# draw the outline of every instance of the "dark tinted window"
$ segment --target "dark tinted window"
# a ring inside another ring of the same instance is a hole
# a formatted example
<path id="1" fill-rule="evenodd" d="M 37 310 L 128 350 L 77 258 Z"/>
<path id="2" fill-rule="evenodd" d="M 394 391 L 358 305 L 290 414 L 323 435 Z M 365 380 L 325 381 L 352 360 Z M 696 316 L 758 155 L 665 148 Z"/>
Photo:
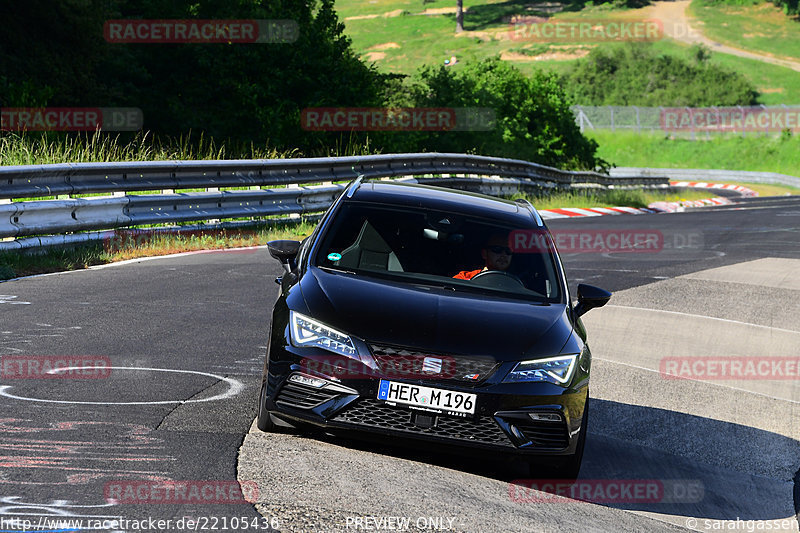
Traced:
<path id="1" fill-rule="evenodd" d="M 368 275 L 449 286 L 459 290 L 487 291 L 546 301 L 560 301 L 561 293 L 549 236 L 533 223 L 528 227 L 512 227 L 489 220 L 463 216 L 454 213 L 405 208 L 401 209 L 354 202 L 342 206 L 329 227 L 314 261 L 316 266 L 338 270 L 345 270 Z"/>

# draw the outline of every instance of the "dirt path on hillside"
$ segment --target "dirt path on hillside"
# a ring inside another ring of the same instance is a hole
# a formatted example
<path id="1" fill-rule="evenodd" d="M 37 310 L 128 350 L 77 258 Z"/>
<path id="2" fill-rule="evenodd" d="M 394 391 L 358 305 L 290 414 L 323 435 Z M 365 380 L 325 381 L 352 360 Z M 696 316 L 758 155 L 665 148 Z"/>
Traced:
<path id="1" fill-rule="evenodd" d="M 702 23 L 688 17 L 687 10 L 691 0 L 678 0 L 676 1 L 659 1 L 639 10 L 642 16 L 649 19 L 657 19 L 663 23 L 665 34 L 673 39 L 690 44 L 702 44 L 707 46 L 713 51 L 737 56 L 782 66 L 800 72 L 800 62 L 776 57 L 766 53 L 756 53 L 729 46 L 715 41 L 702 34 Z"/>

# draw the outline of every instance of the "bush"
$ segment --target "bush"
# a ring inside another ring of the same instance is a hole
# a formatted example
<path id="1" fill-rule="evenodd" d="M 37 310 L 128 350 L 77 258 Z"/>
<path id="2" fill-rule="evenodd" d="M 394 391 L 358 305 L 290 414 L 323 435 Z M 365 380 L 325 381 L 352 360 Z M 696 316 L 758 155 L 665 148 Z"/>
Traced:
<path id="1" fill-rule="evenodd" d="M 595 49 L 585 58 L 576 62 L 575 66 L 561 79 L 577 103 L 585 105 L 692 106 L 719 106 L 752 105 L 756 103 L 757 93 L 749 82 L 741 75 L 709 63 L 710 54 L 706 48 L 693 46 L 687 59 L 659 53 L 648 43 L 629 43 L 624 46 Z"/>
<path id="2" fill-rule="evenodd" d="M 582 135 L 569 108 L 571 104 L 555 75 L 537 71 L 533 76 L 527 77 L 514 67 L 496 58 L 465 65 L 461 70 L 452 70 L 443 66 L 423 68 L 410 78 L 389 80 L 385 100 L 386 106 L 405 107 L 489 108 L 495 112 L 496 126 L 489 131 L 401 132 L 382 135 L 378 143 L 399 150 L 423 150 L 449 152 L 471 151 L 488 155 L 524 159 L 555 167 L 590 169 L 607 165 L 595 155 L 597 144 Z"/>

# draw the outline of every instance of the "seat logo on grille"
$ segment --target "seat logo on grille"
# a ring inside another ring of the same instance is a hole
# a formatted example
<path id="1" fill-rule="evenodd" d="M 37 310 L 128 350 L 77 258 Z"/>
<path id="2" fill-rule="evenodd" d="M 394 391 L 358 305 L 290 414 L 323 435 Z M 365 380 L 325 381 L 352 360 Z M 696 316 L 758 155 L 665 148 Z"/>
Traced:
<path id="1" fill-rule="evenodd" d="M 442 359 L 433 357 L 426 357 L 423 359 L 423 363 L 422 372 L 429 374 L 437 374 L 441 373 L 442 369 Z"/>

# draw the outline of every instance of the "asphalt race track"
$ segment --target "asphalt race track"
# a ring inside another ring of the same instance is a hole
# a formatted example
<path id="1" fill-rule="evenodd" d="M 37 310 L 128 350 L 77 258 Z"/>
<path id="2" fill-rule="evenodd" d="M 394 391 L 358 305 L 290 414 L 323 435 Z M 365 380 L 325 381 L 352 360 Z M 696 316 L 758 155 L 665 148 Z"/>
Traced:
<path id="1" fill-rule="evenodd" d="M 188 254 L 0 283 L 2 377 L 0 381 L 0 531 L 21 531 L 23 519 L 51 530 L 68 527 L 48 520 L 83 520 L 80 531 L 184 531 L 195 530 L 365 531 L 394 530 L 423 531 L 798 531 L 797 512 L 800 505 L 800 375 L 779 375 L 776 359 L 800 356 L 800 197 L 741 199 L 738 204 L 665 215 L 617 216 L 549 221 L 556 232 L 648 232 L 659 235 L 655 246 L 634 253 L 561 249 L 573 292 L 580 281 L 615 291 L 610 304 L 585 316 L 594 358 L 587 448 L 579 486 L 608 489 L 623 479 L 635 486 L 658 486 L 656 497 L 590 497 L 590 502 L 561 498 L 549 492 L 522 491 L 510 482 L 527 476 L 523 464 L 476 460 L 439 452 L 288 432 L 264 435 L 252 426 L 271 308 L 278 290 L 273 281 L 282 269 L 263 249 Z M 767 358 L 772 374 L 723 379 L 711 374 L 671 380 L 664 369 L 701 359 L 730 357 Z M 64 371 L 46 376 L 13 365 L 24 360 L 98 361 L 98 369 L 85 375 Z M 171 499 L 151 489 L 171 480 L 192 482 L 195 498 Z M 244 496 L 234 492 L 238 478 Z"/>

